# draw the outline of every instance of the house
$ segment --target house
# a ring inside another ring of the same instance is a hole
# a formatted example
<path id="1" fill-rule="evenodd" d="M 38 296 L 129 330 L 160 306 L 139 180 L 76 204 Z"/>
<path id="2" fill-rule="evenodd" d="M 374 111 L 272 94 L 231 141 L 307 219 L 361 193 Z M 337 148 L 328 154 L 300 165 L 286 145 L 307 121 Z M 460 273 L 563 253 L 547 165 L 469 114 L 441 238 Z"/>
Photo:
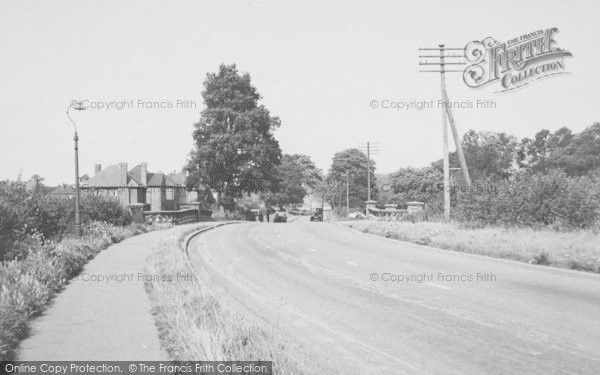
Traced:
<path id="1" fill-rule="evenodd" d="M 66 184 L 62 184 L 57 187 L 51 191 L 50 191 L 49 195 L 51 196 L 68 199 L 74 198 L 75 194 L 75 190 L 73 186 Z"/>
<path id="2" fill-rule="evenodd" d="M 133 204 L 144 204 L 144 211 L 172 211 L 177 210 L 188 201 L 185 185 L 185 176 L 175 176 L 177 180 L 160 172 L 156 173 L 148 171 L 147 163 L 143 162 L 128 171 L 128 163 L 121 163 L 102 169 L 101 164 L 95 164 L 95 175 L 81 186 L 82 192 L 107 197 L 113 197 L 119 199 L 124 206 L 129 206 Z"/>

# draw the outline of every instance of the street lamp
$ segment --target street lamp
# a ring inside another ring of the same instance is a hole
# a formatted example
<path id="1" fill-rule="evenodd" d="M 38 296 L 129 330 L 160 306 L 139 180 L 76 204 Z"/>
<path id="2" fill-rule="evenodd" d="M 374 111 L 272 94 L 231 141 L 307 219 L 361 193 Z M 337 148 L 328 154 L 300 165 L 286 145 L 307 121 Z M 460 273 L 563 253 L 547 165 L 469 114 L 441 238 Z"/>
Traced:
<path id="1" fill-rule="evenodd" d="M 72 101 L 69 105 L 67 109 L 66 114 L 68 118 L 74 126 L 74 137 L 75 167 L 75 223 L 74 227 L 76 235 L 80 237 L 82 236 L 82 232 L 80 212 L 80 198 L 79 177 L 78 154 L 78 137 L 77 128 L 75 123 L 69 114 L 69 110 L 72 108 L 78 111 L 81 111 L 86 109 L 81 102 Z"/>

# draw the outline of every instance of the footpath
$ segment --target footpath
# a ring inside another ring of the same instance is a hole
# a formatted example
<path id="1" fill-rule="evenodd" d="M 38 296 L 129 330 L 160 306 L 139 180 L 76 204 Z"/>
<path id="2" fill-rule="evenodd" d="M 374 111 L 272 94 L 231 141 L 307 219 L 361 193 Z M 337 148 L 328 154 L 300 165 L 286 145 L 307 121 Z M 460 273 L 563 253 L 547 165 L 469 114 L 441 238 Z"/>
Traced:
<path id="1" fill-rule="evenodd" d="M 124 360 L 135 361 L 168 361 L 168 356 L 161 348 L 151 309 L 151 303 L 145 290 L 143 281 L 145 260 L 159 241 L 173 229 L 151 232 L 133 237 L 111 246 L 101 252 L 87 264 L 78 278 L 72 280 L 61 292 L 56 295 L 51 306 L 39 317 L 30 323 L 30 336 L 21 342 L 17 358 L 21 361 L 37 360 L 42 361 L 103 361 Z"/>

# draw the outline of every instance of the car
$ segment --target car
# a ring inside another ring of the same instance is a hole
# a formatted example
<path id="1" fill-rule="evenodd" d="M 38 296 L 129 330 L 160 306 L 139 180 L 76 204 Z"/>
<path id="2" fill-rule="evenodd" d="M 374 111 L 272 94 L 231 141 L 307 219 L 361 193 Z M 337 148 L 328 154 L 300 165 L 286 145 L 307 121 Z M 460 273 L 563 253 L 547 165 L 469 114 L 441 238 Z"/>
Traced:
<path id="1" fill-rule="evenodd" d="M 260 211 L 259 209 L 252 209 L 247 211 L 246 210 L 245 217 L 247 221 L 258 221 L 258 219 Z"/>
<path id="2" fill-rule="evenodd" d="M 354 219 L 363 219 L 365 218 L 365 214 L 362 213 L 357 211 L 349 214 L 348 217 Z"/>
<path id="3" fill-rule="evenodd" d="M 311 215 L 310 219 L 311 223 L 313 221 L 323 221 L 323 211 L 321 208 L 317 208 L 313 214 L 314 215 Z"/>
<path id="4" fill-rule="evenodd" d="M 287 213 L 284 211 L 277 211 L 279 212 L 275 212 L 275 215 L 273 221 L 275 223 L 281 222 L 286 223 L 287 221 Z"/>

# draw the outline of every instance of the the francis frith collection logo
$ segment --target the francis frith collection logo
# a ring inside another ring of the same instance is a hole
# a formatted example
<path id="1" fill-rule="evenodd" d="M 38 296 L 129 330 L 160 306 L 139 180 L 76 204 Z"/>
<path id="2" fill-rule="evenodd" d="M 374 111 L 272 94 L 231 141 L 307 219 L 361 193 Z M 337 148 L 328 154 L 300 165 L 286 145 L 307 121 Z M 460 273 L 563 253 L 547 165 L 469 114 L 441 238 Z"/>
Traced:
<path id="1" fill-rule="evenodd" d="M 522 87 L 539 79 L 568 73 L 565 66 L 565 58 L 573 55 L 567 50 L 561 49 L 554 38 L 558 31 L 557 27 L 544 30 L 538 30 L 512 39 L 505 42 L 500 42 L 491 37 L 486 38 L 481 41 L 473 41 L 466 46 L 464 51 L 468 64 L 463 73 L 464 82 L 470 87 L 477 88 L 498 81 L 501 86 L 501 91 L 507 91 Z"/>

